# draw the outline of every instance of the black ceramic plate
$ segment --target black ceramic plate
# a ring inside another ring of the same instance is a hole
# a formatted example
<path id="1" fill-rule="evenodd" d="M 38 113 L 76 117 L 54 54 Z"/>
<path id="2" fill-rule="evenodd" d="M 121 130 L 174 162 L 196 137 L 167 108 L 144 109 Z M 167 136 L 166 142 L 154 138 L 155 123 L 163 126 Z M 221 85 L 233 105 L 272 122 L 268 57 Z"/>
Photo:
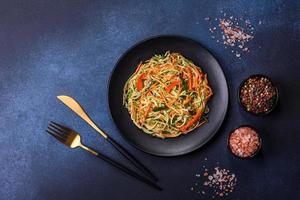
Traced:
<path id="1" fill-rule="evenodd" d="M 137 44 L 124 53 L 117 63 L 111 75 L 109 84 L 108 97 L 110 111 L 113 119 L 125 139 L 142 151 L 152 154 L 162 156 L 173 156 L 185 154 L 199 148 L 211 139 L 213 135 L 217 132 L 223 121 L 227 110 L 228 102 L 228 89 L 226 80 L 223 72 L 219 64 L 210 52 L 209 52 L 198 43 L 191 39 L 178 36 L 160 36 L 145 40 Z M 177 52 L 189 59 L 202 69 L 208 75 L 208 79 L 214 93 L 208 104 L 210 109 L 209 116 L 209 123 L 206 124 L 185 135 L 176 138 L 166 139 L 162 139 L 156 138 L 145 133 L 134 125 L 127 110 L 122 104 L 123 92 L 123 88 L 127 80 L 134 71 L 136 67 L 141 61 L 145 61 L 150 58 L 155 54 L 164 54 L 166 51 Z"/>

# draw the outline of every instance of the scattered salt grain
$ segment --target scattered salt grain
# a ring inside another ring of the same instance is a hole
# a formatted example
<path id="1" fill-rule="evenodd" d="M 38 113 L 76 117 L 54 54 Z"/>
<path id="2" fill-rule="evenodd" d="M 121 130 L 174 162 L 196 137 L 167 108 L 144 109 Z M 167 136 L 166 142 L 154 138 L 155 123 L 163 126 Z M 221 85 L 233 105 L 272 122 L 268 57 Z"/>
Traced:
<path id="1" fill-rule="evenodd" d="M 229 192 L 231 192 L 233 191 L 237 181 L 235 174 L 231 174 L 229 170 L 225 169 L 220 169 L 219 167 L 215 167 L 214 170 L 215 170 L 213 174 L 209 175 L 207 180 L 205 181 L 203 185 L 205 186 L 209 186 L 211 188 L 215 189 L 214 191 L 217 196 L 218 194 L 221 198 L 222 197 L 225 195 L 227 196 Z"/>
<path id="2" fill-rule="evenodd" d="M 241 59 L 242 55 L 242 53 L 250 52 L 247 47 L 247 43 L 254 39 L 254 28 L 252 25 L 251 21 L 248 19 L 244 19 L 241 17 L 238 18 L 233 16 L 227 17 L 225 12 L 221 11 L 220 13 L 222 14 L 223 18 L 215 18 L 215 22 L 208 22 L 213 26 L 209 29 L 211 36 L 211 38 L 216 39 L 216 42 L 219 43 L 221 38 L 224 41 L 221 43 L 225 45 L 225 49 L 229 48 L 235 51 L 230 51 L 239 59 Z M 259 21 L 258 23 L 259 25 L 263 22 Z M 210 17 L 207 17 L 204 19 L 209 18 L 210 20 Z M 218 25 L 217 27 L 215 26 Z"/>
<path id="3" fill-rule="evenodd" d="M 219 26 L 223 33 L 226 37 L 227 39 L 224 41 L 226 45 L 235 46 L 235 44 L 240 43 L 239 45 L 240 45 L 243 47 L 246 41 L 247 42 L 249 41 L 254 37 L 246 33 L 240 28 L 234 25 L 232 21 L 228 20 L 222 19 L 219 24 Z"/>
<path id="4" fill-rule="evenodd" d="M 214 197 L 222 198 L 227 196 L 234 191 L 234 189 L 237 183 L 237 178 L 235 174 L 230 172 L 231 171 L 227 169 L 223 169 L 217 166 L 212 170 L 209 172 L 206 168 L 205 170 L 202 174 L 202 177 L 199 173 L 195 175 L 197 178 L 197 182 L 195 182 L 193 188 L 192 186 L 190 190 L 203 195 L 207 195 L 210 194 L 212 199 L 216 198 Z M 203 184 L 198 184 L 199 182 L 200 180 Z M 219 165 L 219 162 L 215 162 L 218 163 Z"/>

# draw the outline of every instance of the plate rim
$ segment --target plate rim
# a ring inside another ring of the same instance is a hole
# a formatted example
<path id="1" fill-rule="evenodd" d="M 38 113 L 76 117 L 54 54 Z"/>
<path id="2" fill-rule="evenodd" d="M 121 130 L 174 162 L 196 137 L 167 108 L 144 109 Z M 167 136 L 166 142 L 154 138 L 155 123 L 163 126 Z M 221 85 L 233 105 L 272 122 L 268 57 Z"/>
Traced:
<path id="1" fill-rule="evenodd" d="M 224 122 L 224 120 L 228 111 L 229 99 L 230 98 L 228 82 L 226 77 L 224 71 L 221 66 L 220 63 L 213 53 L 212 53 L 199 42 L 198 41 L 188 37 L 180 35 L 172 34 L 161 34 L 163 35 L 159 35 L 151 36 L 137 42 L 136 42 L 123 52 L 117 60 L 111 72 L 110 73 L 107 86 L 107 105 L 109 110 L 110 116 L 110 117 L 114 123 L 120 133 L 121 136 L 124 140 L 135 148 L 141 151 L 154 156 L 163 157 L 175 157 L 185 155 L 191 153 L 200 148 L 206 144 L 215 136 Z M 160 38 L 165 38 L 163 37 L 168 37 L 179 38 L 181 39 L 190 41 L 200 46 L 210 54 L 212 55 L 212 56 L 216 61 L 220 67 L 220 69 L 222 72 L 225 80 L 227 93 L 226 104 L 226 108 L 224 113 L 222 117 L 222 123 L 219 124 L 215 129 L 215 130 L 207 139 L 195 146 L 186 150 L 182 151 L 178 153 L 155 153 L 144 149 L 139 146 L 127 138 L 122 132 L 116 122 L 115 118 L 114 118 L 111 110 L 110 101 L 110 96 L 109 94 L 111 82 L 112 77 L 118 65 L 121 61 L 124 56 L 128 54 L 131 50 L 147 41 Z"/>

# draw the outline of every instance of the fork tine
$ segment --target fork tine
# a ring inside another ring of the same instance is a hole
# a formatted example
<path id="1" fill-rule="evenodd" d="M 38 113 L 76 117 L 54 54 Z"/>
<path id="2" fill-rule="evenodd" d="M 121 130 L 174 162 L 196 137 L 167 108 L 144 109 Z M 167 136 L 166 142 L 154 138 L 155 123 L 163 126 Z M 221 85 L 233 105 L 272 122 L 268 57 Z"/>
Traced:
<path id="1" fill-rule="evenodd" d="M 55 122 L 51 121 L 50 120 L 50 124 L 51 124 L 56 127 L 66 132 L 70 132 L 68 131 L 72 130 L 68 128 Z"/>
<path id="2" fill-rule="evenodd" d="M 53 132 L 52 131 L 47 129 L 46 132 L 53 136 L 54 137 L 61 142 L 63 143 L 66 141 L 64 139 L 58 136 Z"/>
<path id="3" fill-rule="evenodd" d="M 51 131 L 53 131 L 51 132 L 57 135 L 57 136 L 65 140 L 67 139 L 68 135 L 64 135 L 66 134 L 59 132 L 61 131 L 58 131 L 53 128 L 49 126 L 46 128 Z"/>
<path id="4" fill-rule="evenodd" d="M 70 133 L 59 128 L 52 124 L 50 124 L 49 123 L 48 128 L 51 129 L 56 132 L 61 136 L 65 137 L 69 137 L 68 136 Z"/>

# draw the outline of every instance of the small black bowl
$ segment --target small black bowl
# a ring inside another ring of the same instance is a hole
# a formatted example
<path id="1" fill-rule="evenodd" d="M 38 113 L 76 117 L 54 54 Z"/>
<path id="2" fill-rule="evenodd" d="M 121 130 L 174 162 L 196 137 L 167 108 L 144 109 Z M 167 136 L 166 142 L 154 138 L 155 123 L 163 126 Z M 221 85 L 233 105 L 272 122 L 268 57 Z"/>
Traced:
<path id="1" fill-rule="evenodd" d="M 254 157 L 258 154 L 261 149 L 262 145 L 262 140 L 259 133 L 256 128 L 252 127 L 254 126 L 246 125 L 239 125 L 241 126 L 237 127 L 230 132 L 227 139 L 227 147 L 231 154 L 240 159 L 247 160 L 245 159 L 250 159 Z M 229 139 L 230 139 L 232 133 L 237 129 L 242 128 L 242 127 L 246 127 L 250 128 L 256 132 L 258 136 L 259 140 L 259 146 L 255 152 L 250 156 L 245 157 L 241 157 L 232 152 L 231 148 L 230 147 Z"/>
<path id="2" fill-rule="evenodd" d="M 253 74 L 255 75 L 250 75 L 249 77 L 244 80 L 243 80 L 239 86 L 238 91 L 238 101 L 242 108 L 247 112 L 257 116 L 264 116 L 268 114 L 273 111 L 276 107 L 278 103 L 279 96 L 277 87 L 276 87 L 272 81 L 268 76 L 260 74 Z M 256 113 L 254 112 L 248 111 L 246 107 L 242 104 L 240 96 L 240 92 L 242 87 L 248 79 L 253 78 L 255 78 L 256 77 L 262 78 L 261 77 L 268 79 L 270 81 L 276 92 L 276 94 L 273 98 L 273 106 L 268 111 L 260 113 Z"/>

